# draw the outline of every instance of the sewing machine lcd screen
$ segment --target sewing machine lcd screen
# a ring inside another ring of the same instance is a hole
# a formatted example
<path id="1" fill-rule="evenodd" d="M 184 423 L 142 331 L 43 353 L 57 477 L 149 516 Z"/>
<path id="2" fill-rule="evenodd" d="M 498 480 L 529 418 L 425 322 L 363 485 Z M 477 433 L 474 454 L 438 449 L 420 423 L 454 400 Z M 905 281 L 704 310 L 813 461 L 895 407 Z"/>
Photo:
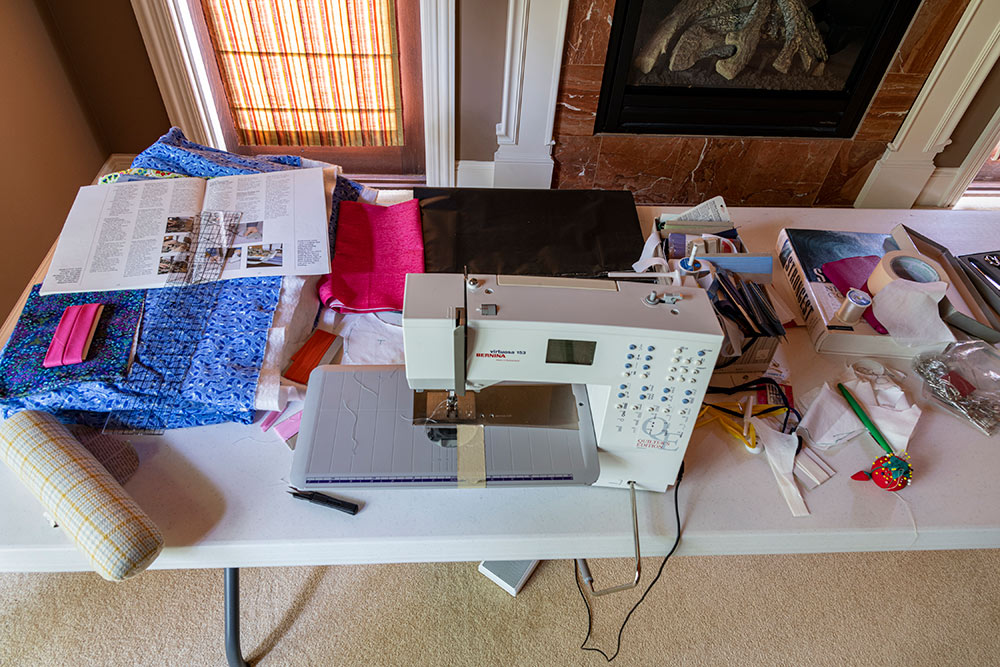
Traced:
<path id="1" fill-rule="evenodd" d="M 596 341 L 588 341 L 549 339 L 547 344 L 546 363 L 552 363 L 582 365 L 592 365 L 594 360 L 596 348 Z"/>

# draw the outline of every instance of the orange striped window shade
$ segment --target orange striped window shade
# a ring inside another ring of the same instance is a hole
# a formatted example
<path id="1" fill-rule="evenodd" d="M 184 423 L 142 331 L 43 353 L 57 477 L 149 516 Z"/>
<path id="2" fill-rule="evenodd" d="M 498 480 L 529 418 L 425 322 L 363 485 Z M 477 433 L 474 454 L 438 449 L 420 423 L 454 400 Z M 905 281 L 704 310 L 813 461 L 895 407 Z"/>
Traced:
<path id="1" fill-rule="evenodd" d="M 202 0 L 203 10 L 239 141 L 243 145 L 344 146 L 403 146 L 403 124 L 399 69 L 399 53 L 394 0 Z"/>

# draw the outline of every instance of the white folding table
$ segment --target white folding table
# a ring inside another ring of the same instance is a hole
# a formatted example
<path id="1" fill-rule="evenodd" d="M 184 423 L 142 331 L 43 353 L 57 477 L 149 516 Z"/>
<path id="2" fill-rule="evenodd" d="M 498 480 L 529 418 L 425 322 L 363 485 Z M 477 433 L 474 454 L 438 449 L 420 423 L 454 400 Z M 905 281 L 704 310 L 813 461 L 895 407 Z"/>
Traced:
<path id="1" fill-rule="evenodd" d="M 627 491 L 602 488 L 448 489 L 365 489 L 338 494 L 363 505 L 354 517 L 294 499 L 286 493 L 292 453 L 276 435 L 253 426 L 226 424 L 129 438 L 140 454 L 141 466 L 126 488 L 162 530 L 166 544 L 152 569 L 227 567 L 227 601 L 235 604 L 238 567 L 371 563 L 631 557 L 632 529 Z M 780 494 L 767 462 L 713 427 L 696 431 L 688 450 L 680 496 L 683 535 L 678 555 L 791 553 L 1000 547 L 1000 445 L 965 423 L 922 400 L 925 409 L 909 446 L 915 471 L 913 484 L 896 496 L 870 484 L 850 480 L 850 474 L 869 467 L 881 450 L 856 442 L 825 458 L 838 473 L 818 488 L 803 494 L 811 515 L 794 519 Z M 1000 214 L 950 211 L 731 208 L 731 213 L 751 251 L 771 251 L 779 228 L 796 227 L 886 232 L 900 222 L 950 247 L 957 254 L 1000 247 Z M 48 526 L 37 502 L 6 467 L 0 467 L 0 571 L 78 571 L 90 568 L 63 533 Z M 797 395 L 839 375 L 848 357 L 815 354 L 804 329 L 793 329 L 781 351 Z M 644 556 L 665 555 L 675 539 L 672 493 L 638 493 L 639 528 Z M 238 643 L 237 607 L 227 604 L 228 638 Z M 639 207 L 645 229 L 663 208 Z M 919 398 L 919 384 L 910 372 L 910 395 Z M 908 372 L 906 361 L 889 360 L 889 364 Z"/>

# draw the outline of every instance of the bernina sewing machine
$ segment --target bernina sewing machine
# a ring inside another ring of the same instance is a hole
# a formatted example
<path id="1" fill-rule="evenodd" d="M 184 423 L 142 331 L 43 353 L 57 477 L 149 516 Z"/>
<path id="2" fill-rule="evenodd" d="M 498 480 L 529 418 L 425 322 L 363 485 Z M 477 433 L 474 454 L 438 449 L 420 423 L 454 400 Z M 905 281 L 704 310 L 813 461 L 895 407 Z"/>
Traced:
<path id="1" fill-rule="evenodd" d="M 640 489 L 663 491 L 674 483 L 723 339 L 718 320 L 704 291 L 697 288 L 666 288 L 620 281 L 512 276 L 440 274 L 414 274 L 407 276 L 403 320 L 407 383 L 414 391 L 444 390 L 444 405 L 431 407 L 448 420 L 467 421 L 461 409 L 463 397 L 499 385 L 516 394 L 520 388 L 510 382 L 582 385 L 587 404 L 578 428 L 595 433 L 599 465 L 598 486 L 627 487 L 631 481 Z M 474 407 L 464 414 L 476 416 Z"/>
<path id="2" fill-rule="evenodd" d="M 608 280 L 455 274 L 409 274 L 406 281 L 403 316 L 405 375 L 398 370 L 321 366 L 311 376 L 290 480 L 298 488 L 434 486 L 501 486 L 587 484 L 664 492 L 675 480 L 722 342 L 721 326 L 703 289 Z"/>

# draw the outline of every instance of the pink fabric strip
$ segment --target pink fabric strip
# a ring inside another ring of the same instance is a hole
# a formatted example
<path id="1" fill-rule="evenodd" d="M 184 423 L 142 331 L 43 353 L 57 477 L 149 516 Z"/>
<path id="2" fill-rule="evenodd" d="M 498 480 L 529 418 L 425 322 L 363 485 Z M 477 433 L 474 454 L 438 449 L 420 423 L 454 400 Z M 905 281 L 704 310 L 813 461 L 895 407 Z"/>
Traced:
<path id="1" fill-rule="evenodd" d="M 265 432 L 270 429 L 273 424 L 278 420 L 285 410 L 283 409 L 279 411 L 271 411 L 265 416 L 260 425 L 261 430 Z"/>
<path id="2" fill-rule="evenodd" d="M 54 333 L 42 365 L 46 368 L 50 368 L 83 362 L 84 358 L 85 348 L 92 325 L 101 305 L 96 303 L 69 306 L 65 309 Z"/>
<path id="3" fill-rule="evenodd" d="M 75 323 L 79 315 L 79 310 L 77 306 L 70 306 L 64 310 L 53 336 L 42 364 L 44 368 L 51 368 L 63 365 L 63 355 Z"/>
<path id="4" fill-rule="evenodd" d="M 302 415 L 302 411 L 300 411 L 275 426 L 274 427 L 275 432 L 284 440 L 286 441 L 299 432 Z"/>
<path id="5" fill-rule="evenodd" d="M 79 314 L 73 327 L 66 345 L 62 361 L 63 365 L 82 363 L 86 352 L 85 348 L 92 328 L 101 308 L 101 304 L 92 303 L 79 306 L 72 306 L 79 309 Z"/>

